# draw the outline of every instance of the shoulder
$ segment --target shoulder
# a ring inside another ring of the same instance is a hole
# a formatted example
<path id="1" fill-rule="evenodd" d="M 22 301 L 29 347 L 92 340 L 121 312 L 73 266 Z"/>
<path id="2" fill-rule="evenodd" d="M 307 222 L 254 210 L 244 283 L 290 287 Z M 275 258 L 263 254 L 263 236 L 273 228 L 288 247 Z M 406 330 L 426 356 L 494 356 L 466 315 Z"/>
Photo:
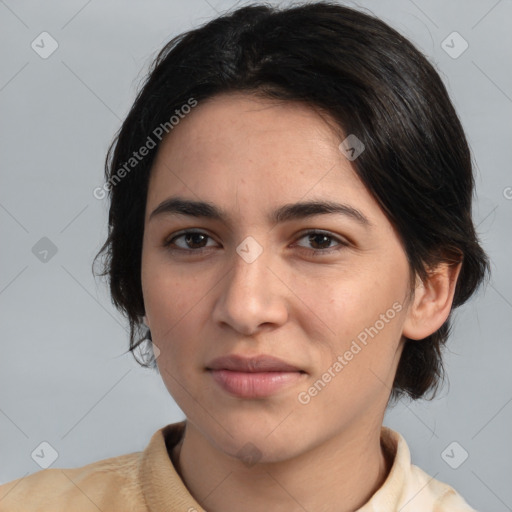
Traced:
<path id="1" fill-rule="evenodd" d="M 382 510 L 399 510 L 403 512 L 476 512 L 453 487 L 434 478 L 417 466 L 411 463 L 411 455 L 407 443 L 401 434 L 387 427 L 382 427 L 381 440 L 384 451 L 392 462 L 391 469 L 385 482 L 369 503 L 367 508 L 360 511 L 376 512 Z"/>
<path id="2" fill-rule="evenodd" d="M 400 512 L 475 512 L 455 489 L 431 476 L 417 466 L 411 463 L 411 453 L 405 440 L 400 433 L 386 427 L 382 427 L 381 434 L 381 445 L 386 456 L 391 461 L 391 467 L 386 480 L 361 512 L 378 512 L 386 510 L 400 510 Z"/>
<path id="3" fill-rule="evenodd" d="M 51 510 L 55 512 L 72 510 L 76 512 L 85 512 L 109 509 L 121 506 L 123 511 L 140 510 L 144 500 L 138 478 L 138 468 L 142 451 L 105 459 L 77 468 L 46 469 L 15 480 L 0 486 L 0 512 L 30 512 Z"/>
<path id="4" fill-rule="evenodd" d="M 420 468 L 411 464 L 410 478 L 411 486 L 415 488 L 421 488 L 422 490 L 415 501 L 416 506 L 420 506 L 422 502 L 433 505 L 433 512 L 476 512 L 453 487 L 432 477 Z M 409 509 L 405 508 L 404 512 Z"/>

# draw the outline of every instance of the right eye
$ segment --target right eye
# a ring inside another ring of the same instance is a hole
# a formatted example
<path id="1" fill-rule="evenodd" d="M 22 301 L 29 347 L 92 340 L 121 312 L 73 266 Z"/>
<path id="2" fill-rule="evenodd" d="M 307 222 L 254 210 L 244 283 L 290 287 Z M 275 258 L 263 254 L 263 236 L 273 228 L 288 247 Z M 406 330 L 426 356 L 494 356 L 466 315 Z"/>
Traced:
<path id="1" fill-rule="evenodd" d="M 164 241 L 163 245 L 170 250 L 179 250 L 191 252 L 199 252 L 212 246 L 204 245 L 208 239 L 213 240 L 209 235 L 201 231 L 186 231 L 173 235 Z M 176 241 L 181 240 L 181 245 Z"/>

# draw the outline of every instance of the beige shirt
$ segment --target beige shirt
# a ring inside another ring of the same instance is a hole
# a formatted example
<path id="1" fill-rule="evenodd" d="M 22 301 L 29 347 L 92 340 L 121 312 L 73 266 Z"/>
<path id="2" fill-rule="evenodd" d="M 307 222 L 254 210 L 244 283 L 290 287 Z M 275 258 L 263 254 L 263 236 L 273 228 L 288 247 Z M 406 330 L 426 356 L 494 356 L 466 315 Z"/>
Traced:
<path id="1" fill-rule="evenodd" d="M 32 512 L 36 511 L 55 512 L 203 512 L 204 510 L 190 494 L 174 467 L 169 455 L 170 451 L 181 439 L 185 425 L 185 421 L 168 425 L 155 433 L 144 451 L 101 460 L 79 468 L 67 469 L 46 469 L 0 486 L 0 512 Z M 411 465 L 410 452 L 404 439 L 399 433 L 382 426 L 381 435 L 382 445 L 393 460 L 392 468 L 384 484 L 358 512 L 475 512 L 453 488 L 432 478 L 418 467 Z"/>

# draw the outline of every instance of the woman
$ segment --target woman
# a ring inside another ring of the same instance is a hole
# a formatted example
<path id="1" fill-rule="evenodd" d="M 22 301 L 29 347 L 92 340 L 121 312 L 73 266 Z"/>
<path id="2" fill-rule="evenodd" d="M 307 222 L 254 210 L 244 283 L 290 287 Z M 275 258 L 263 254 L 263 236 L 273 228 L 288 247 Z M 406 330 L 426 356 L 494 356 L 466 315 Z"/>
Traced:
<path id="1" fill-rule="evenodd" d="M 488 264 L 471 220 L 473 180 L 469 149 L 460 123 L 438 74 L 414 46 L 382 21 L 340 5 L 322 2 L 282 9 L 261 5 L 246 6 L 170 41 L 158 56 L 106 159 L 106 185 L 94 194 L 110 194 L 109 236 L 102 250 L 113 301 L 129 320 L 131 351 L 151 340 L 155 365 L 187 420 L 157 430 L 144 451 L 95 462 L 81 468 L 44 470 L 0 487 L 0 510 L 246 511 L 474 511 L 455 490 L 412 465 L 405 438 L 382 424 L 387 404 L 406 394 L 414 400 L 435 392 L 442 376 L 441 349 L 448 337 L 450 312 L 469 298 L 486 275 Z"/>

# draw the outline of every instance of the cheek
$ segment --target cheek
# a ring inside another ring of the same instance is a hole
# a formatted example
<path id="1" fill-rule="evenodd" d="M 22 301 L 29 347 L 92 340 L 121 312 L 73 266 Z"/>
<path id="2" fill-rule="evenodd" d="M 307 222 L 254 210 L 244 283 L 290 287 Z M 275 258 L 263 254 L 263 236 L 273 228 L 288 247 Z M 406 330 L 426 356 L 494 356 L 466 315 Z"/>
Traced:
<path id="1" fill-rule="evenodd" d="M 153 265 L 149 257 L 144 263 L 142 269 L 142 286 L 145 310 L 153 342 L 158 348 L 160 352 L 157 362 L 160 372 L 166 381 L 166 372 L 173 374 L 177 371 L 176 363 L 185 356 L 181 354 L 188 344 L 180 344 L 179 340 L 190 338 L 195 339 L 184 331 L 191 325 L 187 321 L 187 316 L 193 313 L 194 298 L 186 291 L 192 289 L 189 282 L 187 287 L 179 278 L 163 271 L 161 266 Z"/>
<path id="2" fill-rule="evenodd" d="M 197 275 L 189 271 L 183 272 L 179 265 L 173 265 L 161 254 L 148 254 L 143 256 L 141 278 L 145 310 L 149 321 L 152 334 L 165 338 L 165 333 L 169 334 L 169 329 L 177 329 L 184 325 L 184 321 L 188 315 L 193 314 L 195 309 L 204 297 L 208 289 L 207 283 L 197 277 Z"/>
<path id="3" fill-rule="evenodd" d="M 201 303 L 200 298 L 203 294 L 199 293 L 198 284 L 187 277 L 181 277 L 164 271 L 155 265 L 152 271 L 146 272 L 143 282 L 144 303 L 150 326 L 152 341 L 160 351 L 159 356 L 156 361 L 162 379 L 167 389 L 178 405 L 186 410 L 190 409 L 190 396 L 185 390 L 191 389 L 189 376 L 192 370 L 191 366 L 197 364 L 197 356 L 200 352 L 201 343 L 200 328 L 200 322 L 194 320 L 198 314 Z M 194 390 L 194 398 L 199 399 L 200 390 Z"/>
<path id="4" fill-rule="evenodd" d="M 324 335 L 318 338 L 318 346 L 323 345 L 321 364 L 314 378 L 334 382 L 329 385 L 331 392 L 342 389 L 347 400 L 350 398 L 346 392 L 353 396 L 365 394 L 365 389 L 370 390 L 383 385 L 379 380 L 388 381 L 397 361 L 405 310 L 404 298 L 406 291 L 406 269 L 397 269 L 393 272 L 375 267 L 366 269 L 360 269 L 357 278 L 353 275 L 339 273 L 337 280 L 309 287 L 308 303 L 314 304 L 313 312 L 309 312 L 310 318 L 306 319 L 303 325 L 313 325 L 311 317 L 318 316 L 325 322 Z"/>
<path id="5" fill-rule="evenodd" d="M 340 273 L 335 278 L 323 282 L 315 281 L 304 282 L 304 294 L 307 298 L 307 306 L 311 305 L 309 309 L 309 316 L 322 320 L 325 326 L 326 339 L 338 349 L 342 349 L 348 340 L 359 337 L 364 341 L 365 334 L 370 330 L 374 332 L 375 323 L 378 331 L 397 331 L 396 327 L 399 322 L 396 318 L 404 308 L 402 304 L 405 293 L 405 285 L 397 274 L 396 279 L 388 277 L 377 277 L 374 272 L 361 269 L 358 273 L 363 277 Z"/>

